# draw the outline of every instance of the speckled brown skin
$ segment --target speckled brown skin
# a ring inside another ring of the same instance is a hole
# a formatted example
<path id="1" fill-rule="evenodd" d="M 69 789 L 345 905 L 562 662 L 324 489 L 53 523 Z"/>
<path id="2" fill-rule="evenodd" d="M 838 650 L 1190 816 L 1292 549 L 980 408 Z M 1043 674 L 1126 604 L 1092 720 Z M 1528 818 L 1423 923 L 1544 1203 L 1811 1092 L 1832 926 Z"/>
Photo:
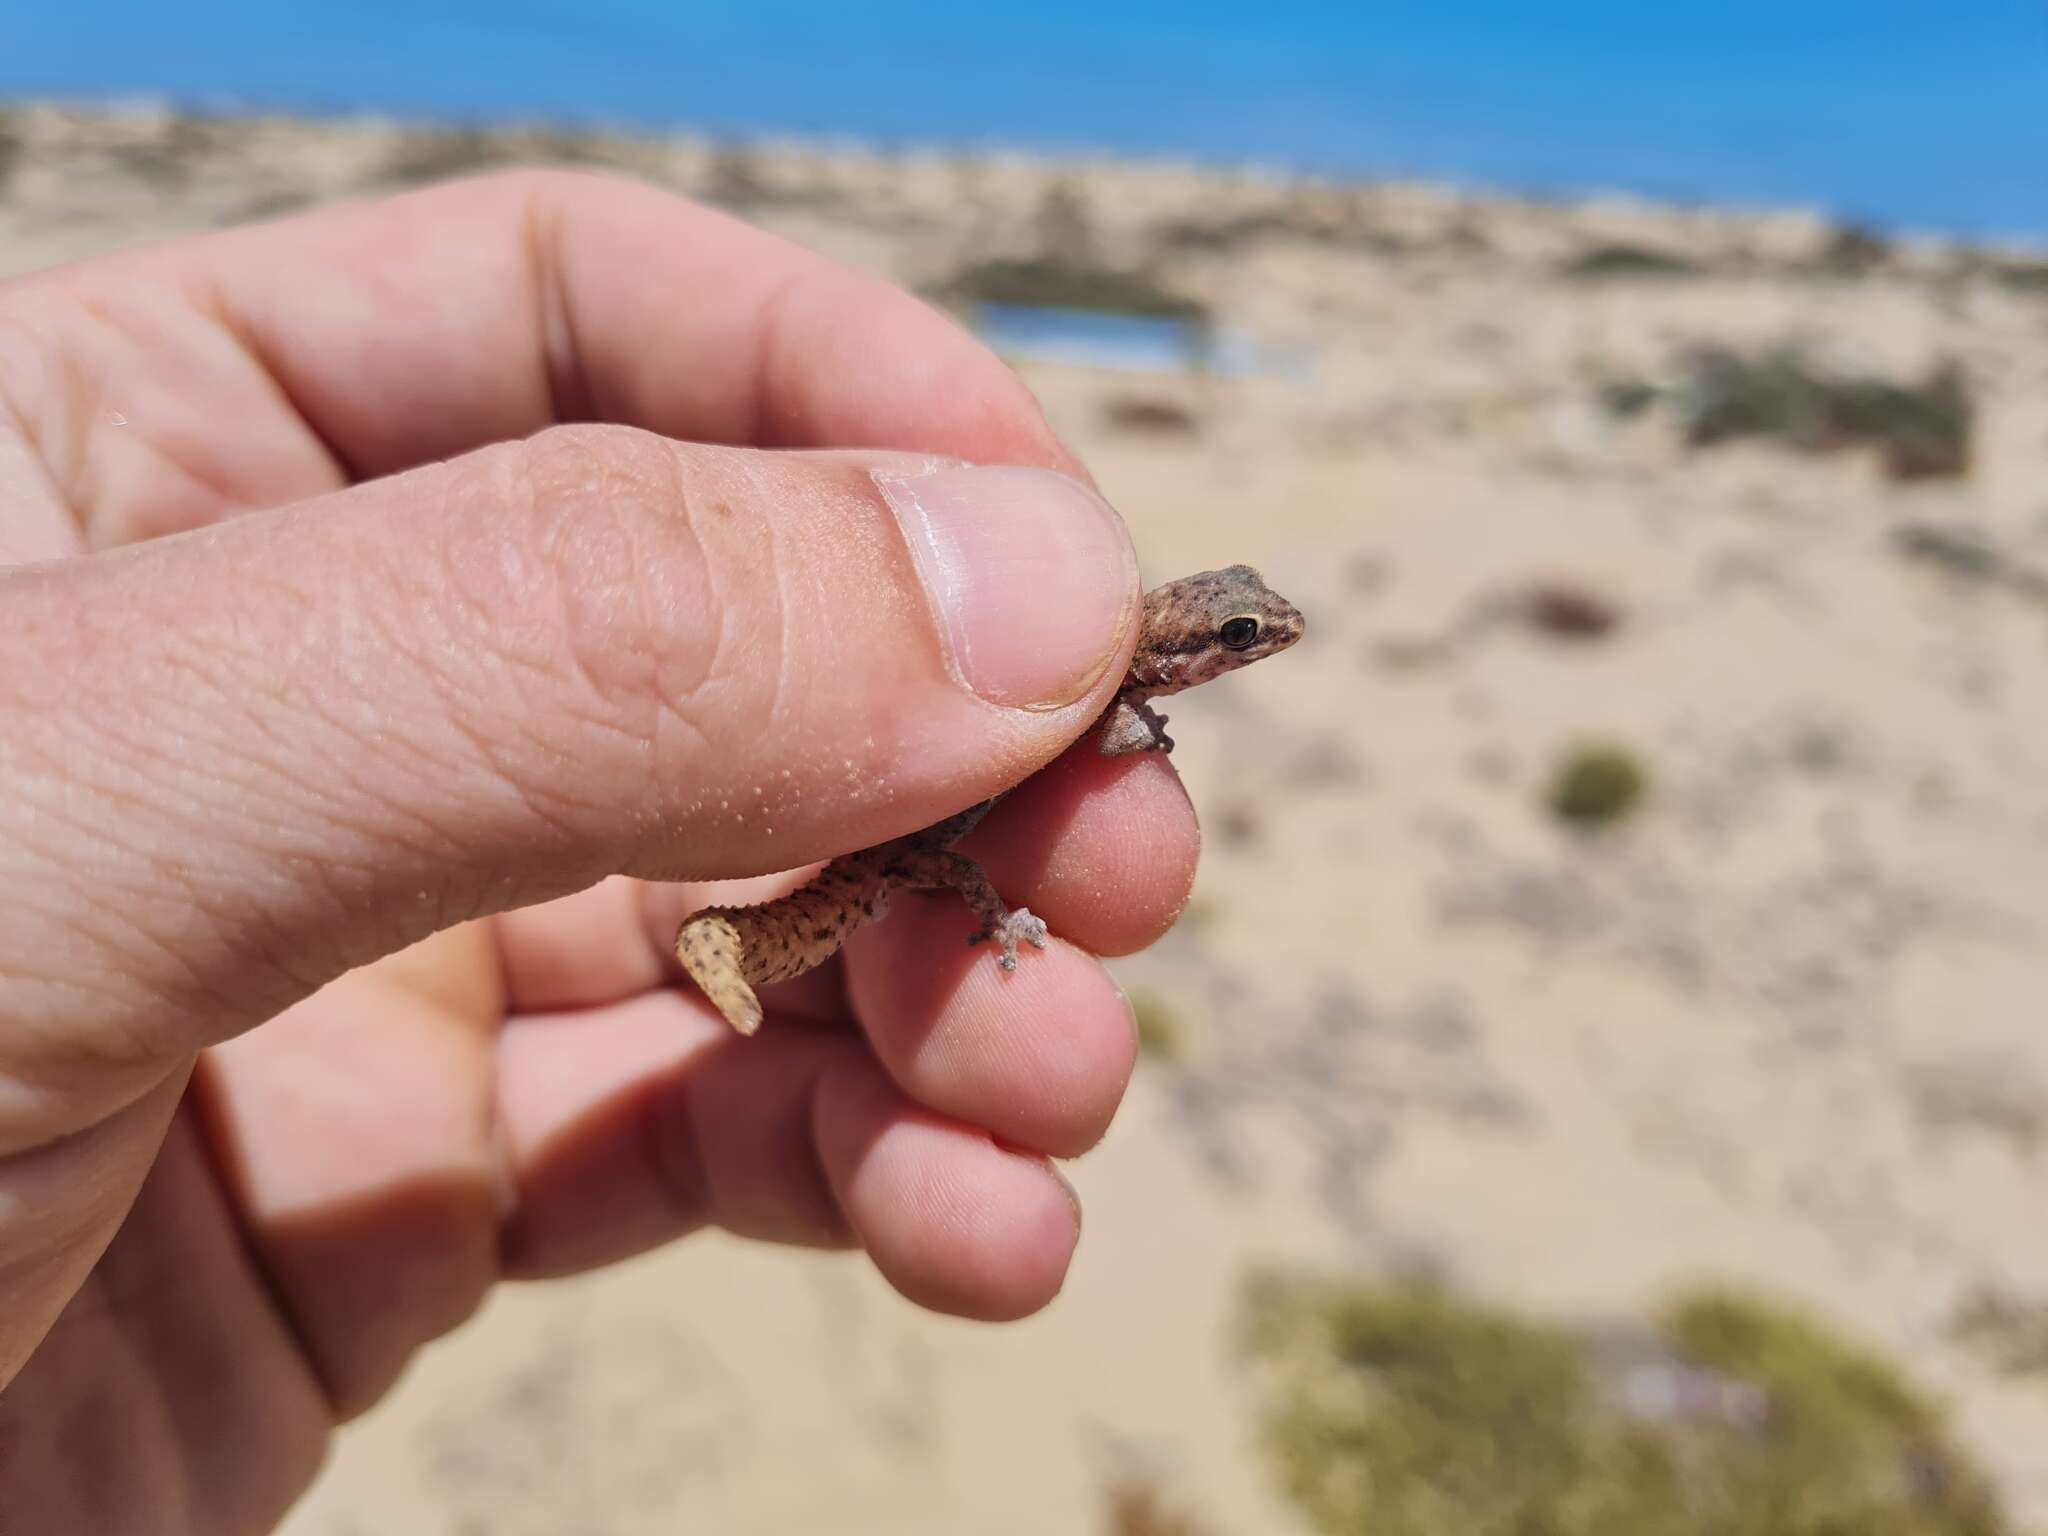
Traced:
<path id="1" fill-rule="evenodd" d="M 894 889 L 957 889 L 983 925 L 970 942 L 995 941 L 1003 970 L 1015 970 L 1019 943 L 1045 948 L 1045 923 L 1022 908 L 1010 911 L 975 861 L 951 850 L 995 805 L 999 795 L 916 833 L 835 859 L 810 883 L 787 896 L 754 906 L 708 908 L 684 922 L 675 946 L 683 967 L 738 1033 L 752 1035 L 763 1019 L 753 986 L 791 979 L 830 958 L 856 929 L 882 916 Z M 1144 598 L 1140 638 L 1125 682 L 1094 729 L 1102 756 L 1172 750 L 1164 719 L 1149 708 L 1149 699 L 1176 693 L 1285 649 L 1302 637 L 1304 618 L 1247 566 L 1237 565 L 1172 581 Z"/>

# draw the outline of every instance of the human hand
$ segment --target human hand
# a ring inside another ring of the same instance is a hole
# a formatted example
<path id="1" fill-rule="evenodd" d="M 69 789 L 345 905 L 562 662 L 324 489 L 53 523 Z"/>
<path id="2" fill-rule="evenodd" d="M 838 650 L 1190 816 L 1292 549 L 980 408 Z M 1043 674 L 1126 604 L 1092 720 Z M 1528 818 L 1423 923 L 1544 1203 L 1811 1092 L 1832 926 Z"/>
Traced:
<path id="1" fill-rule="evenodd" d="M 1093 1144 L 1123 1091 L 1135 1050 L 1128 1010 L 1094 959 L 1156 938 L 1187 895 L 1197 834 L 1168 765 L 1075 752 L 1007 798 L 969 845 L 1005 891 L 1067 938 L 1008 977 L 962 940 L 973 924 L 957 903 L 911 899 L 820 971 L 770 994 L 764 1034 L 742 1042 L 674 972 L 669 938 L 705 881 L 796 866 L 925 825 L 1045 766 L 1095 718 L 1129 657 L 1138 586 L 1127 542 L 1012 377 L 967 335 L 908 297 L 706 211 L 623 183 L 549 175 L 496 178 L 161 247 L 0 285 L 0 561 L 0 703 L 0 1384 L 0 1530 L 265 1530 L 310 1478 L 332 1425 L 376 1399 L 419 1345 L 463 1319 L 495 1280 L 590 1268 L 711 1223 L 769 1241 L 860 1246 L 895 1287 L 928 1307 L 996 1319 L 1031 1312 L 1057 1292 L 1078 1233 L 1076 1207 L 1046 1160 Z M 918 514 L 899 520 L 877 478 L 918 476 Z M 1025 467 L 966 471 L 922 455 Z"/>

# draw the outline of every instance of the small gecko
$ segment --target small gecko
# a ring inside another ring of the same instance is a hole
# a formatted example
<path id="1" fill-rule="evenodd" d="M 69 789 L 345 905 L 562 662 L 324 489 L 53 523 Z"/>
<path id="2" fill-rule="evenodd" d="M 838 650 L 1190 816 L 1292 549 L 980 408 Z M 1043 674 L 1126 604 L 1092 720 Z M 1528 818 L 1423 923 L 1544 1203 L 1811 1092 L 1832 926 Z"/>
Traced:
<path id="1" fill-rule="evenodd" d="M 896 888 L 958 890 L 982 925 L 968 943 L 995 942 L 1003 971 L 1015 970 L 1019 943 L 1046 948 L 1047 926 L 1025 908 L 1009 911 L 977 862 L 952 849 L 1001 798 L 1000 794 L 925 829 L 833 860 L 811 882 L 784 897 L 753 906 L 705 908 L 684 922 L 675 941 L 679 962 L 737 1032 L 751 1036 L 764 1017 L 753 986 L 792 979 L 831 957 L 854 931 L 884 914 L 889 896 Z M 1140 637 L 1125 681 L 1094 727 L 1099 753 L 1108 757 L 1173 749 L 1164 718 L 1150 709 L 1149 699 L 1182 691 L 1286 649 L 1303 636 L 1304 617 L 1248 566 L 1236 565 L 1171 582 L 1148 593 L 1143 600 Z"/>

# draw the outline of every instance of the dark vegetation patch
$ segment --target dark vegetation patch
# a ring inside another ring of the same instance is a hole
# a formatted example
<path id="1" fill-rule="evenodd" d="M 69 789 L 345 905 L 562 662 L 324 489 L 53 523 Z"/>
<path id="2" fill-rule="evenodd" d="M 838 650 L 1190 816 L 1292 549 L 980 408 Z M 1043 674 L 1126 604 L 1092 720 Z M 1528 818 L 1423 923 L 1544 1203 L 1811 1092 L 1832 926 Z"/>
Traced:
<path id="1" fill-rule="evenodd" d="M 998 304 L 1143 316 L 1176 320 L 1205 327 L 1211 314 L 1205 304 L 1177 291 L 1150 270 L 1115 267 L 1082 259 L 1046 255 L 1025 257 L 1001 257 L 971 262 L 957 270 L 940 288 L 941 295 L 957 304 Z"/>
<path id="2" fill-rule="evenodd" d="M 1546 581 L 1533 584 L 1521 594 L 1517 606 L 1528 624 L 1542 634 L 1566 641 L 1584 641 L 1605 638 L 1622 623 L 1623 613 L 1616 603 L 1584 585 L 1560 581 Z"/>
<path id="3" fill-rule="evenodd" d="M 1993 1286 L 1982 1286 L 1965 1298 L 1951 1317 L 1947 1330 L 1949 1337 L 1987 1359 L 1995 1369 L 2008 1376 L 2048 1376 L 2048 1301 L 2026 1298 Z"/>
<path id="4" fill-rule="evenodd" d="M 1102 401 L 1101 413 L 1104 424 L 1118 431 L 1134 435 L 1186 438 L 1199 435 L 1200 420 L 1191 408 L 1175 400 L 1161 396 L 1121 392 Z"/>
<path id="5" fill-rule="evenodd" d="M 1647 787 L 1648 775 L 1636 754 L 1615 744 L 1594 743 L 1574 748 L 1559 765 L 1549 789 L 1548 804 L 1553 815 L 1563 822 L 1580 827 L 1602 827 L 1625 818 L 1637 807 Z"/>
<path id="6" fill-rule="evenodd" d="M 1702 275 L 1707 270 L 1699 262 L 1674 252 L 1631 242 L 1608 242 L 1592 246 L 1568 258 L 1560 268 L 1566 277 L 1582 280 L 1691 278 Z"/>
<path id="7" fill-rule="evenodd" d="M 1184 1509 L 1170 1502 L 1155 1483 L 1135 1479 L 1116 1483 L 1108 1490 L 1108 1536 L 1207 1536 L 1208 1529 Z"/>
<path id="8" fill-rule="evenodd" d="M 18 114 L 0 107 L 0 192 L 7 187 L 22 153 L 24 134 Z"/>
<path id="9" fill-rule="evenodd" d="M 472 128 L 446 128 L 409 131 L 375 178 L 382 184 L 405 186 L 431 183 L 509 166 L 520 160 L 505 135 Z"/>
<path id="10" fill-rule="evenodd" d="M 1817 1321 L 1747 1296 L 1708 1291 L 1681 1298 L 1627 1355 L 1584 1334 L 1412 1286 L 1309 1286 L 1268 1280 L 1253 1290 L 1249 1337 L 1274 1389 L 1266 1439 L 1285 1487 L 1326 1536 L 1876 1536 L 1998 1536 L 2007 1529 L 1985 1476 L 1951 1440 L 1939 1410 L 1889 1362 L 1848 1342 Z"/>
<path id="11" fill-rule="evenodd" d="M 1674 400 L 1686 442 L 1700 449 L 1748 437 L 1775 439 L 1803 452 L 1822 453 L 1867 445 L 1879 450 L 1887 475 L 1899 480 L 1962 476 L 1970 469 L 1975 404 L 1959 367 L 1942 364 L 1917 384 L 1838 374 L 1818 367 L 1788 347 L 1748 356 L 1720 347 L 1696 349 L 1684 362 Z"/>

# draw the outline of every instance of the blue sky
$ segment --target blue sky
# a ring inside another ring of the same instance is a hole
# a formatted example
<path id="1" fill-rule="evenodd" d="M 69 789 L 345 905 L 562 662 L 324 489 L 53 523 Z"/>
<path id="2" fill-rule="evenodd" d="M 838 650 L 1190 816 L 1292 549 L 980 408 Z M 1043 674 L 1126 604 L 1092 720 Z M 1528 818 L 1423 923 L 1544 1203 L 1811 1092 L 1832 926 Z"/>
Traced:
<path id="1" fill-rule="evenodd" d="M 0 94 L 161 95 L 203 102 L 397 111 L 451 117 L 547 117 L 722 133 L 791 132 L 921 142 L 1139 151 L 1357 172 L 1418 174 L 1543 192 L 1614 186 L 1679 199 L 1809 203 L 1880 225 L 2048 236 L 2048 1 L 1729 0 L 1717 5 L 1611 0 L 1546 5 L 1457 0 L 1082 3 L 1070 0 L 991 10 L 938 0 L 661 4 L 654 0 L 589 0 L 574 6 L 529 0 L 362 0 L 347 7 L 207 0 L 144 7 L 112 0 L 0 0 Z"/>

